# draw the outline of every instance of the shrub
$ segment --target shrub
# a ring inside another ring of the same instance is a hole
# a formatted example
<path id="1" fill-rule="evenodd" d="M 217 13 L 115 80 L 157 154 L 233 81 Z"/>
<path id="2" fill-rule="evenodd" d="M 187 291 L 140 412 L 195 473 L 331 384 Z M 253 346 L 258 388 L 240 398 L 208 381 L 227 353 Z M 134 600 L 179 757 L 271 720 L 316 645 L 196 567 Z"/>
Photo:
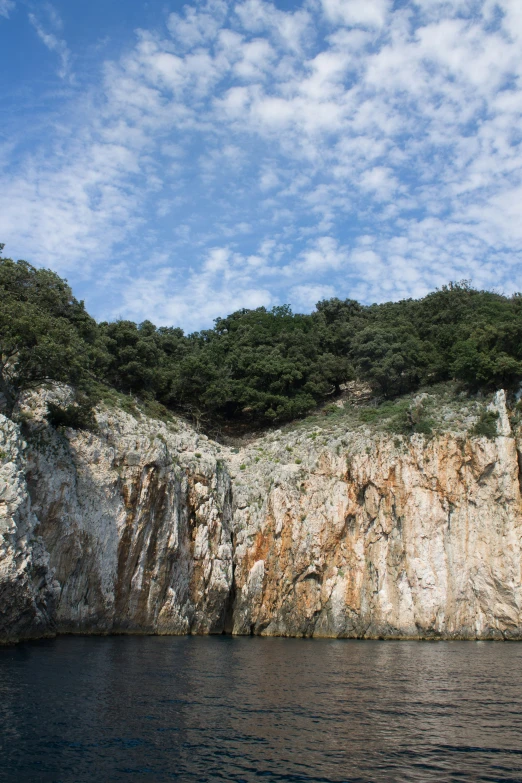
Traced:
<path id="1" fill-rule="evenodd" d="M 427 436 L 431 436 L 433 432 L 433 421 L 430 419 L 421 419 L 413 425 L 413 430 L 415 433 L 422 434 Z"/>
<path id="2" fill-rule="evenodd" d="M 497 435 L 497 421 L 499 417 L 498 412 L 489 410 L 482 412 L 478 420 L 470 432 L 474 435 L 481 437 L 486 437 L 493 440 Z"/>
<path id="3" fill-rule="evenodd" d="M 48 401 L 47 406 L 47 419 L 50 424 L 55 427 L 66 427 L 78 430 L 88 430 L 93 431 L 96 427 L 96 422 L 92 406 L 88 403 L 77 403 L 64 407 Z"/>

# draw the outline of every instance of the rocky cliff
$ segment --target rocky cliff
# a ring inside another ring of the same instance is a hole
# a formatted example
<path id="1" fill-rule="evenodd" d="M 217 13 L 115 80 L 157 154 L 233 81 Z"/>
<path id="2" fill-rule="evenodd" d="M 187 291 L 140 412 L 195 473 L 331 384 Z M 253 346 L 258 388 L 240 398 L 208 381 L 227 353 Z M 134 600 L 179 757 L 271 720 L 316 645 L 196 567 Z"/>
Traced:
<path id="1" fill-rule="evenodd" d="M 503 392 L 492 403 L 499 413 L 497 438 L 472 437 L 451 426 L 436 436 L 399 436 L 367 427 L 348 427 L 342 418 L 326 430 L 313 423 L 264 435 L 237 449 L 224 447 L 199 434 L 181 420 L 167 423 L 101 408 L 96 433 L 54 430 L 45 423 L 38 400 L 29 405 L 24 428 L 0 416 L 0 641 L 10 641 L 60 633 L 221 633 L 332 637 L 516 639 L 522 637 L 522 522 L 517 439 L 511 433 Z"/>

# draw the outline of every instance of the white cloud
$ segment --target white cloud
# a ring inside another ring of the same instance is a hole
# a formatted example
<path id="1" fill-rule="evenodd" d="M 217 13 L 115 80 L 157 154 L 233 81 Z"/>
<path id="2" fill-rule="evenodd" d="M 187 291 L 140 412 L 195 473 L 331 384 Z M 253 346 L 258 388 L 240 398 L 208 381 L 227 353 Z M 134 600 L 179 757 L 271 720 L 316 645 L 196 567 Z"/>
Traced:
<path id="1" fill-rule="evenodd" d="M 318 302 L 324 299 L 333 298 L 336 294 L 336 290 L 333 286 L 325 285 L 318 285 L 310 284 L 306 285 L 294 286 L 289 292 L 294 307 L 301 308 L 308 311 L 313 309 Z"/>
<path id="2" fill-rule="evenodd" d="M 274 297 L 269 290 L 253 284 L 249 266 L 243 257 L 232 254 L 228 248 L 215 248 L 209 252 L 200 272 L 193 271 L 183 278 L 169 267 L 161 268 L 144 276 L 137 276 L 133 273 L 128 274 L 122 286 L 122 305 L 119 311 L 114 310 L 113 317 L 117 317 L 122 312 L 128 317 L 140 322 L 154 314 L 154 323 L 168 325 L 181 323 L 190 331 L 200 328 L 203 324 L 209 326 L 214 319 L 244 307 L 253 308 L 264 306 L 268 307 L 275 303 Z"/>
<path id="3" fill-rule="evenodd" d="M 184 14 L 171 13 L 168 19 L 168 27 L 177 44 L 183 49 L 188 50 L 206 44 L 215 38 L 223 25 L 227 12 L 227 4 L 221 0 L 209 0 L 200 8 L 192 7 L 188 5 L 184 6 Z"/>
<path id="4" fill-rule="evenodd" d="M 199 162 L 206 182 L 215 177 L 225 169 L 228 172 L 238 174 L 241 170 L 245 163 L 245 156 L 243 150 L 238 146 L 231 144 L 225 144 L 224 146 L 208 151 L 201 157 Z"/>
<path id="5" fill-rule="evenodd" d="M 299 273 L 317 274 L 327 271 L 339 270 L 347 262 L 347 256 L 346 250 L 338 248 L 338 242 L 335 238 L 329 237 L 320 237 L 312 242 L 310 246 L 300 255 L 297 266 Z"/>
<path id="6" fill-rule="evenodd" d="M 0 0 L 0 16 L 3 16 L 4 18 L 8 18 L 11 11 L 15 9 L 15 4 L 14 0 Z"/>
<path id="7" fill-rule="evenodd" d="M 276 166 L 265 165 L 262 170 L 260 178 L 260 187 L 262 191 L 268 191 L 273 189 L 277 187 L 280 183 L 280 179 Z"/>
<path id="8" fill-rule="evenodd" d="M 62 29 L 63 25 L 62 21 L 55 8 L 48 3 L 45 8 L 52 31 L 46 30 L 44 25 L 40 19 L 33 13 L 29 13 L 28 17 L 38 36 L 44 45 L 52 52 L 58 55 L 60 62 L 60 66 L 58 72 L 59 77 L 63 79 L 71 79 L 71 53 L 64 39 L 58 37 L 56 32 Z"/>
<path id="9" fill-rule="evenodd" d="M 391 8 L 391 4 L 390 0 L 321 0 L 324 13 L 329 22 L 336 24 L 341 24 L 349 26 L 375 27 L 378 28 L 383 26 Z"/>
<path id="10" fill-rule="evenodd" d="M 378 201 L 385 201 L 390 199 L 397 189 L 399 185 L 398 181 L 390 168 L 382 166 L 376 166 L 365 171 L 362 175 L 360 181 L 360 185 L 363 190 L 371 192 Z"/>
<path id="11" fill-rule="evenodd" d="M 130 173 L 137 170 L 137 158 L 128 147 L 96 141 L 90 133 L 75 141 L 67 151 L 67 158 L 54 168 L 43 157 L 30 159 L 16 177 L 10 177 L 8 188 L 1 200 L 0 219 L 0 233 L 16 244 L 27 258 L 49 263 L 51 258 L 53 267 L 65 272 L 82 257 L 84 272 L 88 273 L 93 262 L 114 243 L 122 240 L 139 222 L 136 212 L 139 201 L 123 181 Z"/>
<path id="12" fill-rule="evenodd" d="M 295 53 L 300 53 L 310 41 L 313 35 L 313 19 L 309 12 L 304 9 L 299 9 L 293 12 L 280 11 L 272 3 L 261 0 L 246 0 L 235 7 L 235 12 L 243 28 L 247 31 L 258 34 L 263 33 L 270 35 L 278 45 Z"/>

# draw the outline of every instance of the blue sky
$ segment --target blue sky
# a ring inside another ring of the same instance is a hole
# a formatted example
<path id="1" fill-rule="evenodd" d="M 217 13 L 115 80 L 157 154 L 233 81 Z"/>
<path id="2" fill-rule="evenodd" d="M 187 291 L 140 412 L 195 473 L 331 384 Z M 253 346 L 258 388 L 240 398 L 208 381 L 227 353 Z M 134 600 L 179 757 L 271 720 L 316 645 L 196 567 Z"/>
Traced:
<path id="1" fill-rule="evenodd" d="M 8 255 L 51 267 L 66 278 L 98 319 L 129 318 L 198 329 L 239 308 L 290 303 L 295 311 L 310 311 L 319 299 L 334 296 L 355 298 L 367 303 L 421 295 L 451 280 L 471 279 L 474 285 L 511 293 L 522 288 L 522 87 L 522 2 L 515 0 L 308 0 L 302 3 L 250 0 L 180 3 L 167 0 L 0 0 L 0 235 Z"/>

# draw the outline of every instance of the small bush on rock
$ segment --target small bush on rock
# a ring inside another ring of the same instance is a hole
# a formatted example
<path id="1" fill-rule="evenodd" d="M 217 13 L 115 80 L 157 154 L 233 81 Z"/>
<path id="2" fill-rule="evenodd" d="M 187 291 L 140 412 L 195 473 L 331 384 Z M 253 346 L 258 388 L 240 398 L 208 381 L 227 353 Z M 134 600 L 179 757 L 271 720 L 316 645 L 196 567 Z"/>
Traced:
<path id="1" fill-rule="evenodd" d="M 62 407 L 50 401 L 47 405 L 47 419 L 50 424 L 55 427 L 66 427 L 78 430 L 94 430 L 96 427 L 96 422 L 91 404 L 86 403 L 72 404 L 66 407 Z"/>
<path id="2" fill-rule="evenodd" d="M 486 437 L 493 440 L 497 435 L 497 421 L 499 417 L 498 412 L 489 410 L 482 413 L 471 431 L 473 435 L 481 437 Z"/>

